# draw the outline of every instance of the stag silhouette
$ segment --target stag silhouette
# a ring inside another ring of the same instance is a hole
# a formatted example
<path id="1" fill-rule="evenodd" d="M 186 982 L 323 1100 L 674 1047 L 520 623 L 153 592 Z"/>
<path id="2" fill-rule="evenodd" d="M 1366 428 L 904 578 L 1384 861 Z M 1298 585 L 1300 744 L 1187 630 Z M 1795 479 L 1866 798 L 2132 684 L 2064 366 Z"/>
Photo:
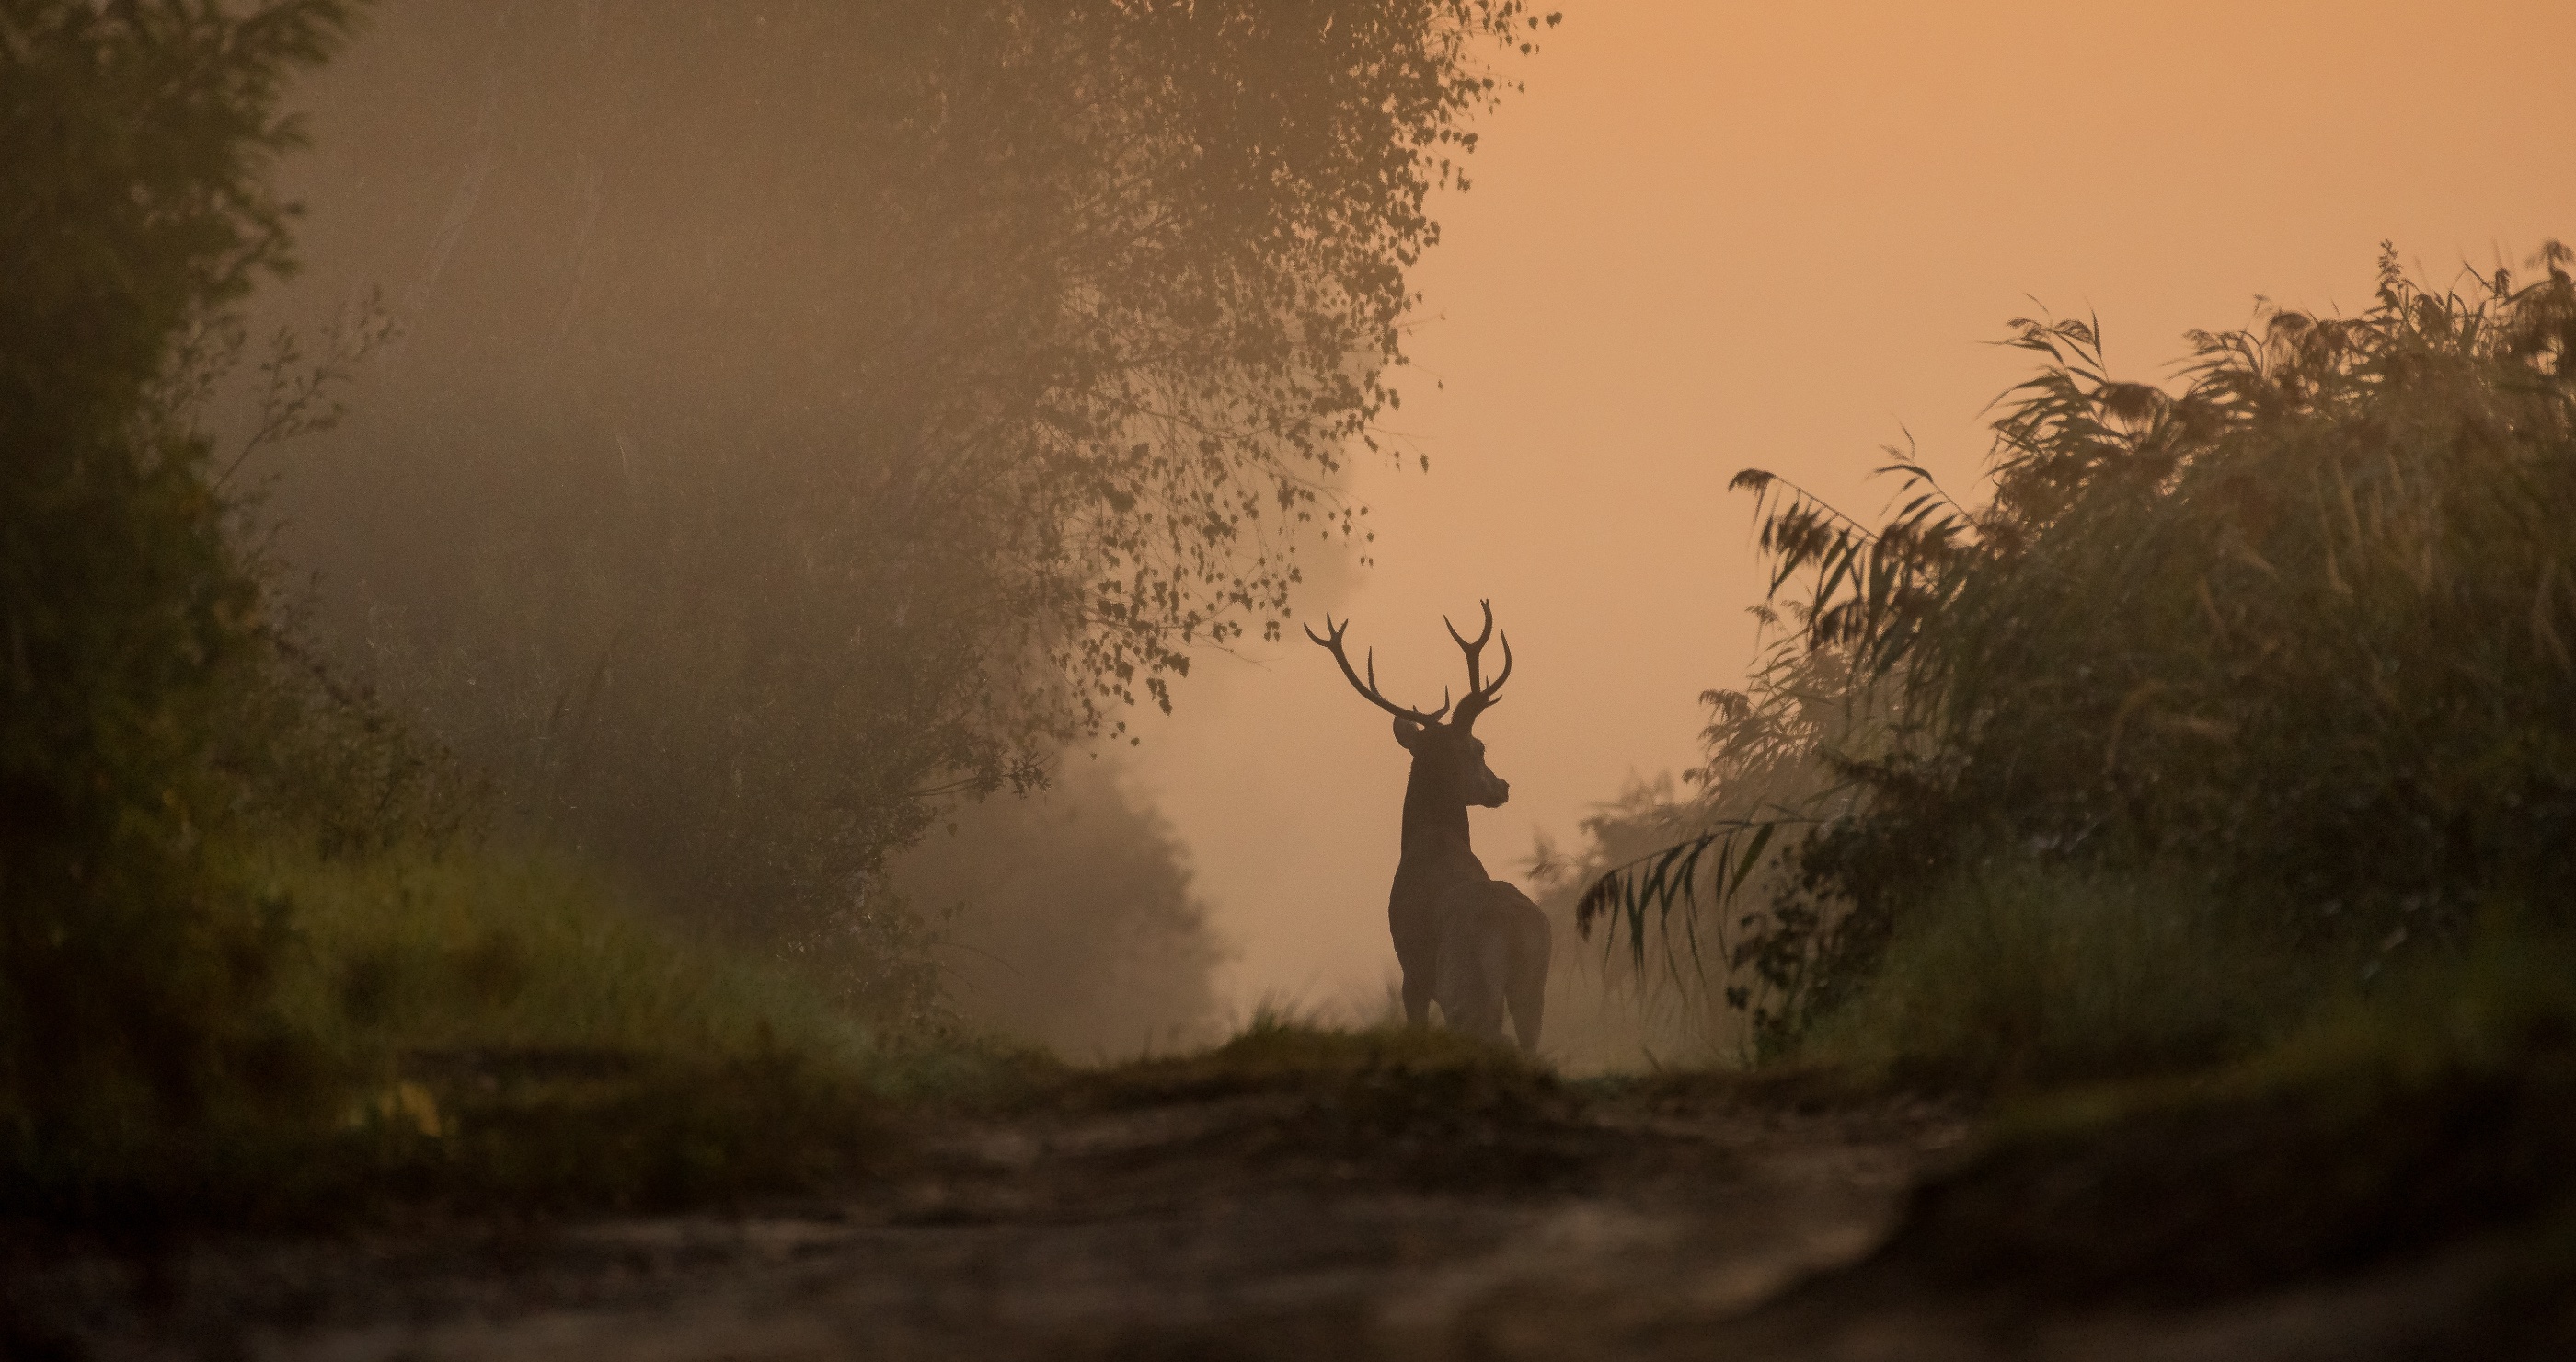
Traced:
<path id="1" fill-rule="evenodd" d="M 1472 725 L 1496 701 L 1513 665 L 1508 637 L 1502 637 L 1503 667 L 1489 684 L 1481 674 L 1481 651 L 1496 635 L 1490 602 L 1483 602 L 1484 629 L 1472 643 L 1443 621 L 1467 659 L 1468 695 L 1429 714 L 1395 704 L 1381 695 L 1374 677 L 1373 650 L 1365 657 L 1365 676 L 1349 662 L 1342 643 L 1349 621 L 1337 625 L 1326 615 L 1327 635 L 1305 629 L 1310 639 L 1329 650 L 1354 689 L 1394 717 L 1394 737 L 1412 756 L 1403 808 L 1401 856 L 1390 894 L 1389 925 L 1403 978 L 1402 995 L 1409 1024 L 1425 1025 L 1434 1000 L 1450 1029 L 1499 1040 L 1507 1011 L 1523 1051 L 1536 1052 L 1553 938 L 1546 917 L 1520 889 L 1492 878 L 1471 850 L 1468 807 L 1498 807 L 1508 800 L 1508 784 L 1492 772 Z"/>

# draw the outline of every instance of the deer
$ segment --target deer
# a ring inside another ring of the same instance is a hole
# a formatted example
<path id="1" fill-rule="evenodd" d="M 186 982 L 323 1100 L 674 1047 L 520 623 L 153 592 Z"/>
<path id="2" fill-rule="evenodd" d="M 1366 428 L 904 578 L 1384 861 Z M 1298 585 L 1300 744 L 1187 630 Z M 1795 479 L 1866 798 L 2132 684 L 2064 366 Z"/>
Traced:
<path id="1" fill-rule="evenodd" d="M 1426 713 L 1388 701 L 1375 682 L 1373 648 L 1365 655 L 1365 675 L 1348 660 L 1343 640 L 1350 621 L 1335 624 L 1328 612 L 1324 636 L 1305 626 L 1309 639 L 1328 650 L 1351 685 L 1368 701 L 1392 715 L 1395 739 L 1412 757 L 1402 811 L 1401 854 L 1390 893 L 1388 920 L 1402 977 L 1402 998 L 1409 1027 L 1425 1027 L 1435 1000 L 1449 1029 L 1500 1042 L 1507 1011 L 1522 1051 L 1535 1054 L 1539 1041 L 1553 935 L 1547 917 L 1519 888 L 1491 877 L 1471 849 L 1468 808 L 1503 806 L 1510 788 L 1487 764 L 1485 743 L 1472 732 L 1476 719 L 1497 701 L 1513 667 L 1510 644 L 1504 635 L 1502 670 L 1488 683 L 1481 672 L 1483 649 L 1496 635 L 1491 602 L 1486 601 L 1482 633 L 1471 643 L 1443 616 L 1443 624 L 1466 657 L 1469 691 L 1452 705 L 1445 688 L 1441 709 Z"/>

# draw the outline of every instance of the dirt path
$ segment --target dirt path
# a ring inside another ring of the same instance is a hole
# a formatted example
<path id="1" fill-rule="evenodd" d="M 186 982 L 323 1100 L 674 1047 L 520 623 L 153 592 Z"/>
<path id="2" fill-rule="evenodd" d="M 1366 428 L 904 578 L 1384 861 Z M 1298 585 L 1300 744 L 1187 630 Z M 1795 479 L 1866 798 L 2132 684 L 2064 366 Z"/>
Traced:
<path id="1" fill-rule="evenodd" d="M 2061 1317 L 1919 1290 L 1860 1263 L 1888 1238 L 1913 1180 L 1963 1149 L 1965 1121 L 1927 1106 L 1808 1110 L 1717 1087 L 1700 1093 L 1614 1096 L 1392 1132 L 1356 1116 L 1332 1095 L 1272 1093 L 954 1120 L 921 1130 L 896 1176 L 851 1197 L 726 1218 L 629 1219 L 516 1233 L 196 1247 L 147 1275 L 111 1262 L 57 1263 L 18 1285 L 20 1302 L 44 1300 L 41 1344 L 66 1357 L 457 1361 L 472 1359 L 1124 1358 L 2060 1357 L 2391 1356 L 2410 1322 L 2456 1320 L 2483 1280 L 2474 1262 L 2384 1282 L 2148 1317 L 2111 1311 Z"/>

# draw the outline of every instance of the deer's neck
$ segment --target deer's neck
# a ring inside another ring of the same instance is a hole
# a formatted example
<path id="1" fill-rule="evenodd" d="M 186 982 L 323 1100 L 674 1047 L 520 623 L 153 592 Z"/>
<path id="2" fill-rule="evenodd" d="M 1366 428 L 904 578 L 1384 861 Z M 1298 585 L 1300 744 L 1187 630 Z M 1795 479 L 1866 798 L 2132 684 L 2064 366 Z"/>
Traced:
<path id="1" fill-rule="evenodd" d="M 1400 878 L 1470 874 L 1483 878 L 1485 871 L 1471 850 L 1467 805 L 1441 782 L 1429 778 L 1417 769 L 1408 781 L 1403 812 Z"/>

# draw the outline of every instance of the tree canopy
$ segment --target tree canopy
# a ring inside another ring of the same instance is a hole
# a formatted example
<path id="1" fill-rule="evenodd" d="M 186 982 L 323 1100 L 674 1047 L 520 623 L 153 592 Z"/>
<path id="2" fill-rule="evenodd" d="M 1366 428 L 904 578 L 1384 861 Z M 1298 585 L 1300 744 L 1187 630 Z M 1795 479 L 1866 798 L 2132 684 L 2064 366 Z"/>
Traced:
<path id="1" fill-rule="evenodd" d="M 319 274 L 384 284 L 407 337 L 336 446 L 280 490 L 294 553 L 325 572 L 324 618 L 501 780 L 523 817 L 627 866 L 670 900 L 792 935 L 832 918 L 948 792 L 1037 782 L 1066 741 L 1118 732 L 1129 704 L 1167 704 L 1194 651 L 1277 626 L 1299 581 L 1298 546 L 1355 532 L 1334 480 L 1393 401 L 1411 264 L 1437 239 L 1429 201 L 1475 141 L 1468 120 L 1501 92 L 1487 56 L 1526 46 L 1542 19 L 1505 0 L 897 4 L 775 0 L 718 11 L 672 2 L 533 16 L 491 4 L 396 11 L 316 95 Z"/>

